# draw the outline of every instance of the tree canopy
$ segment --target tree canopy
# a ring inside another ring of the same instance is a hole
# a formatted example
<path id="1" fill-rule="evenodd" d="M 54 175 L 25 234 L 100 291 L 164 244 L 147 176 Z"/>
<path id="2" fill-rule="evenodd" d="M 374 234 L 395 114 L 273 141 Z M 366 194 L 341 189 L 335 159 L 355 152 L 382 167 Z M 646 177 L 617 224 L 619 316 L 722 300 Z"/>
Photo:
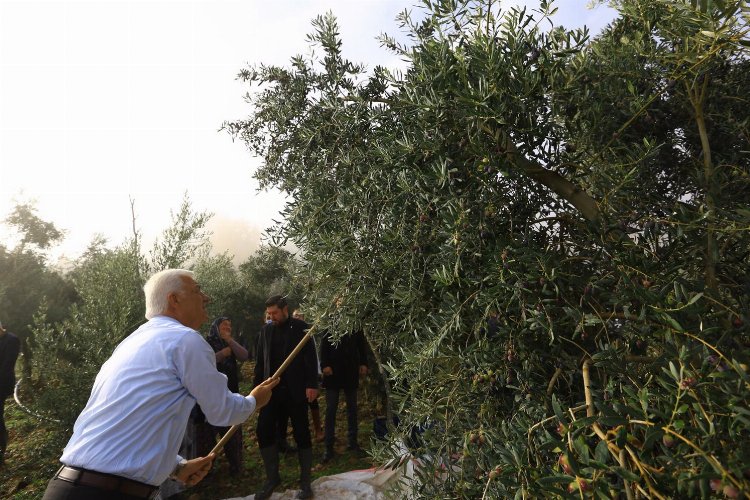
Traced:
<path id="1" fill-rule="evenodd" d="M 741 1 L 622 0 L 614 3 L 620 15 L 599 35 L 552 25 L 553 2 L 542 1 L 539 11 L 500 7 L 493 1 L 424 0 L 421 21 L 406 12 L 399 17 L 409 43 L 383 36 L 383 45 L 408 63 L 403 73 L 344 60 L 335 17 L 331 13 L 314 19 L 310 57 L 295 56 L 288 67 L 258 65 L 242 70 L 239 77 L 252 86 L 250 116 L 224 125 L 265 162 L 255 175 L 264 187 L 275 186 L 291 196 L 279 234 L 302 249 L 313 285 L 307 297 L 314 318 L 324 326 L 334 318 L 363 327 L 389 375 L 402 436 L 421 433 L 411 452 L 423 459 L 412 486 L 415 495 L 434 498 L 525 497 L 637 494 L 658 498 L 707 494 L 711 487 L 733 494 L 748 490 L 750 451 L 730 444 L 750 439 L 748 332 L 750 221 L 750 184 L 748 154 L 748 7 Z M 396 465 L 404 461 L 395 437 L 378 455 Z M 331 311 L 331 302 L 345 296 L 344 307 Z"/>

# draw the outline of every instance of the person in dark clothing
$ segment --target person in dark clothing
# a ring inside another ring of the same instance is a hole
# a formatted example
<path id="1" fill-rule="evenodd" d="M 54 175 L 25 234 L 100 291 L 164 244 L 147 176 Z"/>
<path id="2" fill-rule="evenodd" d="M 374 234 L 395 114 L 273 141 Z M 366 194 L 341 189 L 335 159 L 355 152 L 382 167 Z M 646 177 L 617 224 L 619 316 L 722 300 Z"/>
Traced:
<path id="1" fill-rule="evenodd" d="M 227 386 L 233 393 L 239 393 L 239 372 L 238 361 L 244 361 L 248 359 L 248 351 L 232 337 L 232 326 L 230 318 L 221 315 L 213 321 L 206 339 L 209 344 L 215 352 L 217 370 L 227 377 Z M 198 456 L 205 456 L 211 451 L 215 444 L 217 435 L 222 436 L 228 431 L 230 427 L 217 427 L 206 422 L 198 406 L 195 421 L 198 422 L 196 429 L 197 450 Z M 230 475 L 235 476 L 242 472 L 242 431 L 240 427 L 232 436 L 223 448 L 230 466 Z"/>
<path id="2" fill-rule="evenodd" d="M 313 422 L 313 429 L 315 436 L 314 438 L 315 442 L 323 442 L 324 436 L 322 422 L 320 412 L 320 406 L 317 398 L 308 404 Z M 294 447 L 289 445 L 287 441 L 288 417 L 283 415 L 279 421 L 278 434 L 278 443 L 279 451 L 283 453 L 292 453 L 296 451 Z M 304 315 L 300 309 L 295 309 L 291 317 L 304 321 Z M 322 374 L 318 363 L 318 379 L 320 382 Z M 318 351 L 314 336 L 311 340 L 315 346 L 316 356 Z"/>
<path id="3" fill-rule="evenodd" d="M 312 342 L 308 342 L 282 375 L 280 382 L 273 392 L 271 402 L 259 413 L 257 428 L 257 438 L 266 473 L 266 482 L 256 495 L 255 499 L 268 499 L 281 481 L 279 474 L 279 453 L 277 442 L 279 421 L 287 415 L 291 420 L 294 438 L 297 446 L 300 465 L 300 491 L 296 498 L 312 498 L 313 494 L 311 486 L 312 447 L 307 408 L 308 403 L 315 400 L 318 394 L 317 365 L 317 356 Z M 253 383 L 258 384 L 275 373 L 304 336 L 309 326 L 304 321 L 290 317 L 287 303 L 284 297 L 277 295 L 269 298 L 265 303 L 267 316 L 271 318 L 271 323 L 264 326 L 259 335 L 256 352 L 255 379 Z"/>
<path id="4" fill-rule="evenodd" d="M 0 321 L 0 467 L 4 462 L 4 457 L 8 442 L 8 433 L 5 425 L 4 412 L 5 399 L 13 394 L 15 383 L 15 364 L 19 354 L 20 348 L 20 342 L 17 336 L 12 333 L 6 331 Z"/>
<path id="5" fill-rule="evenodd" d="M 348 450 L 353 451 L 360 451 L 357 439 L 358 430 L 357 411 L 357 392 L 360 375 L 366 375 L 368 371 L 366 352 L 366 342 L 362 330 L 343 336 L 336 345 L 331 340 L 329 331 L 324 334 L 321 343 L 321 366 L 326 396 L 325 437 L 325 452 L 323 458 L 324 463 L 330 461 L 334 455 L 335 431 L 335 423 L 340 393 L 343 389 L 346 398 L 348 429 Z"/>

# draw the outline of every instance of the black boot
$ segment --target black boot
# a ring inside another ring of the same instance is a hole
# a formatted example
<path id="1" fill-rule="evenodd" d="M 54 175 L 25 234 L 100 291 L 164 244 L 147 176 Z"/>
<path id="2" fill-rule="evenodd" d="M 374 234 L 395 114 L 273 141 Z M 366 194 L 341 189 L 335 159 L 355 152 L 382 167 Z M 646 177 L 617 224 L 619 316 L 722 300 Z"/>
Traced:
<path id="1" fill-rule="evenodd" d="M 313 492 L 311 486 L 312 451 L 312 448 L 307 448 L 299 450 L 300 474 L 300 491 L 296 498 L 299 499 L 306 499 L 313 498 Z"/>
<path id="2" fill-rule="evenodd" d="M 260 490 L 254 495 L 257 500 L 267 499 L 272 495 L 273 491 L 281 482 L 279 474 L 279 455 L 277 445 L 273 445 L 259 450 L 263 460 L 266 472 L 266 481 Z"/>
<path id="3" fill-rule="evenodd" d="M 361 458 L 365 456 L 366 454 L 356 441 L 352 441 L 348 446 L 346 450 L 352 453 L 355 457 Z"/>

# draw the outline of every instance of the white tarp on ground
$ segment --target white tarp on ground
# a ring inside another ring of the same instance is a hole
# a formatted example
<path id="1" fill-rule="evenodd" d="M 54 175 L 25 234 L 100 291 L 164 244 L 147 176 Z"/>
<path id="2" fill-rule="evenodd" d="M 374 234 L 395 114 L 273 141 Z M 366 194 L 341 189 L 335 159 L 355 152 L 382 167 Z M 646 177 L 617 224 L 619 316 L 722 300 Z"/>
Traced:
<path id="1" fill-rule="evenodd" d="M 382 500 L 386 498 L 384 492 L 392 488 L 398 488 L 397 484 L 402 475 L 411 473 L 411 465 L 409 462 L 405 472 L 402 467 L 395 470 L 379 470 L 374 468 L 363 470 L 351 471 L 329 476 L 320 477 L 311 484 L 316 498 L 321 499 L 354 500 Z M 294 499 L 299 490 L 288 490 L 284 492 L 275 493 L 269 498 L 273 500 L 287 500 Z M 245 497 L 237 497 L 227 500 L 254 500 L 255 494 Z"/>

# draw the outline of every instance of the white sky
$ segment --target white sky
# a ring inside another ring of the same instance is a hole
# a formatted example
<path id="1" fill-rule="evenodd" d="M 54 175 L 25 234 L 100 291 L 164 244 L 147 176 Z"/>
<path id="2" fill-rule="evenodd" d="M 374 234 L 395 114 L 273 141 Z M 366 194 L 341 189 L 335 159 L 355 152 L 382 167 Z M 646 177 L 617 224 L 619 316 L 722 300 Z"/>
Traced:
<path id="1" fill-rule="evenodd" d="M 393 68 L 400 62 L 374 39 L 381 33 L 398 34 L 395 15 L 417 3 L 413 1 L 381 0 L 100 0 L 80 1 L 0 0 L 0 220 L 5 218 L 16 202 L 36 200 L 39 215 L 68 233 L 59 251 L 75 259 L 97 232 L 106 236 L 112 244 L 119 244 L 132 233 L 129 197 L 135 199 L 138 227 L 148 243 L 169 224 L 171 210 L 177 210 L 186 191 L 195 210 L 213 211 L 214 248 L 244 258 L 257 246 L 261 232 L 272 224 L 284 202 L 277 193 L 258 193 L 250 175 L 259 162 L 247 153 L 244 145 L 217 131 L 223 121 L 246 117 L 248 109 L 242 97 L 248 89 L 234 78 L 247 63 L 287 64 L 291 56 L 308 51 L 304 36 L 312 30 L 310 20 L 331 9 L 338 18 L 345 56 L 355 62 L 365 62 L 370 69 L 379 64 Z M 559 0 L 558 22 L 570 26 L 586 24 L 596 31 L 612 18 L 612 11 L 604 7 L 586 10 L 587 0 Z M 0 226 L 0 243 L 8 240 L 7 228 Z"/>

